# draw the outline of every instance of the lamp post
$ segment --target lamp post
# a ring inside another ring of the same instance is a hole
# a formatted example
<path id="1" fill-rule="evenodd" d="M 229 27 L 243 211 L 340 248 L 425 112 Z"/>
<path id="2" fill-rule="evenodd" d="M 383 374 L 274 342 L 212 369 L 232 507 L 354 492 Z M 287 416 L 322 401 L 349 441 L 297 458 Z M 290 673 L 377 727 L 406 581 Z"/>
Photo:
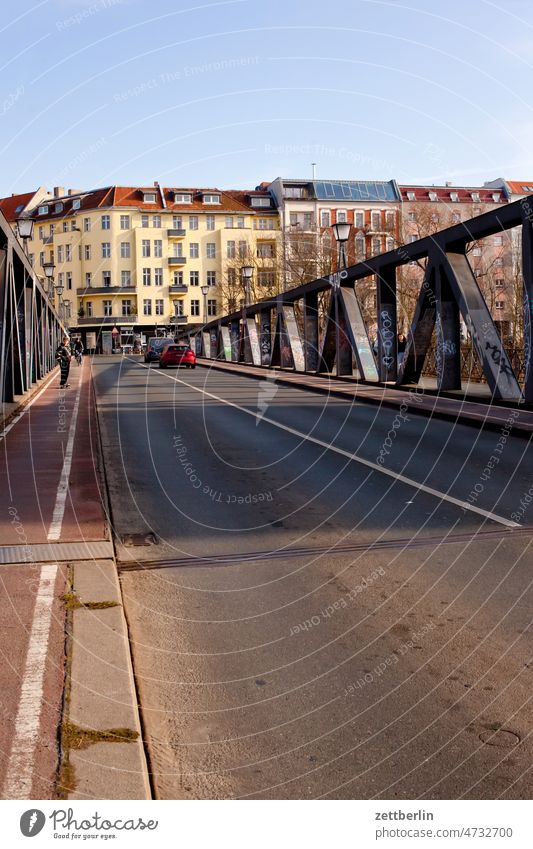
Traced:
<path id="1" fill-rule="evenodd" d="M 207 324 L 207 297 L 209 290 L 209 285 L 205 285 L 201 287 L 201 291 L 204 299 L 204 322 L 203 320 L 204 325 Z"/>
<path id="2" fill-rule="evenodd" d="M 33 232 L 34 222 L 32 218 L 20 216 L 16 221 L 19 238 L 22 239 L 25 253 L 28 255 L 28 241 L 32 236 Z"/>
<path id="3" fill-rule="evenodd" d="M 245 306 L 250 304 L 250 290 L 251 282 L 253 275 L 254 267 L 250 265 L 246 265 L 241 268 L 241 274 L 243 282 L 245 295 Z"/>
<path id="4" fill-rule="evenodd" d="M 338 271 L 345 269 L 347 267 L 346 244 L 348 240 L 351 227 L 350 223 L 346 222 L 337 222 L 332 228 L 338 247 Z"/>
<path id="5" fill-rule="evenodd" d="M 53 301 L 54 297 L 54 288 L 53 284 L 54 278 L 55 267 L 54 263 L 50 261 L 42 264 L 42 268 L 44 273 L 47 280 L 47 293 L 50 300 Z"/>

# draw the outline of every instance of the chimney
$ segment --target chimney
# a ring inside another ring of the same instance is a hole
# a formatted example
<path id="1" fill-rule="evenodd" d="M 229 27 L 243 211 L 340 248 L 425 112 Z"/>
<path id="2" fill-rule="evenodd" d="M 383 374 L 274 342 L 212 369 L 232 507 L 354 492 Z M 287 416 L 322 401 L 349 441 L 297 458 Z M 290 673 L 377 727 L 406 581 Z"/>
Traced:
<path id="1" fill-rule="evenodd" d="M 58 198 L 64 196 L 65 192 L 65 191 L 64 187 L 56 186 L 58 187 L 54 187 L 53 192 L 54 198 Z"/>

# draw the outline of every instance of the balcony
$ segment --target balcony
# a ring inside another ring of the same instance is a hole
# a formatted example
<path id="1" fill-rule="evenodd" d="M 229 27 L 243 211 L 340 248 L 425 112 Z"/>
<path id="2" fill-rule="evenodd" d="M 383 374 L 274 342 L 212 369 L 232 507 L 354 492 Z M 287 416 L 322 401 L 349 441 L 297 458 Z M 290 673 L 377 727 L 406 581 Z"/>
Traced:
<path id="1" fill-rule="evenodd" d="M 178 294 L 187 293 L 189 288 L 187 284 L 171 284 L 169 287 L 169 294 Z"/>
<path id="2" fill-rule="evenodd" d="M 183 229 L 169 228 L 171 229 L 167 229 L 167 237 L 170 238 L 182 238 L 186 236 L 186 231 L 187 230 Z"/>
<path id="3" fill-rule="evenodd" d="M 42 239 L 42 243 L 45 245 L 49 245 L 53 243 L 54 238 L 53 234 L 48 236 L 47 236 Z"/>
<path id="4" fill-rule="evenodd" d="M 184 256 L 171 256 L 169 257 L 168 258 L 168 262 L 169 266 L 173 266 L 184 265 L 186 262 L 186 257 Z"/>
<path id="5" fill-rule="evenodd" d="M 169 321 L 170 325 L 182 325 L 187 324 L 188 320 L 188 315 L 171 315 Z"/>
<path id="6" fill-rule="evenodd" d="M 138 318 L 137 314 L 131 314 L 127 316 L 118 315 L 106 316 L 77 317 L 77 326 L 92 325 L 128 325 L 128 326 L 137 322 Z"/>
<path id="7" fill-rule="evenodd" d="M 76 288 L 76 294 L 80 296 L 91 296 L 95 294 L 108 294 L 115 295 L 123 293 L 126 294 L 135 294 L 137 288 L 133 285 L 128 286 L 113 285 L 109 286 L 103 286 L 99 287 L 95 286 Z"/>

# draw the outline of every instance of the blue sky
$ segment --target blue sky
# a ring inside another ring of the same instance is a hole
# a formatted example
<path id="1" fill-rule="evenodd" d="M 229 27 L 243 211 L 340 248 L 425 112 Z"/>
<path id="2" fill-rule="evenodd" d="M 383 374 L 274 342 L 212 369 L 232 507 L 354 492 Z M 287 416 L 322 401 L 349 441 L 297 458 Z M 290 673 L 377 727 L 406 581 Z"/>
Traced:
<path id="1" fill-rule="evenodd" d="M 533 181 L 533 4 L 528 0 L 452 0 L 439 4 L 431 0 L 304 0 L 223 0 L 209 3 L 196 0 L 24 0 L 5 6 L 0 32 L 2 159 L 0 194 L 30 190 L 38 185 L 89 188 L 116 183 L 125 185 L 158 182 L 172 186 L 252 187 L 277 176 L 309 177 L 313 161 L 321 178 L 396 179 L 402 182 L 451 182 L 474 184 L 500 176 Z"/>

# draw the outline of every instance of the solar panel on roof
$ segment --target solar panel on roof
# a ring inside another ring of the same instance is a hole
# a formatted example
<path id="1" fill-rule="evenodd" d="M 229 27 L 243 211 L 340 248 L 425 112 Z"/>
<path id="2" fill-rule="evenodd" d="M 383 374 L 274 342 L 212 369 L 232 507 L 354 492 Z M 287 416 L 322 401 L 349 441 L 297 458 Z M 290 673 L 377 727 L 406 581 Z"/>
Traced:
<path id="1" fill-rule="evenodd" d="M 315 184 L 315 191 L 317 199 L 322 200 L 330 199 L 339 200 L 368 201 L 393 201 L 396 199 L 392 185 L 389 183 L 377 183 L 373 181 L 347 182 L 317 181 Z"/>

